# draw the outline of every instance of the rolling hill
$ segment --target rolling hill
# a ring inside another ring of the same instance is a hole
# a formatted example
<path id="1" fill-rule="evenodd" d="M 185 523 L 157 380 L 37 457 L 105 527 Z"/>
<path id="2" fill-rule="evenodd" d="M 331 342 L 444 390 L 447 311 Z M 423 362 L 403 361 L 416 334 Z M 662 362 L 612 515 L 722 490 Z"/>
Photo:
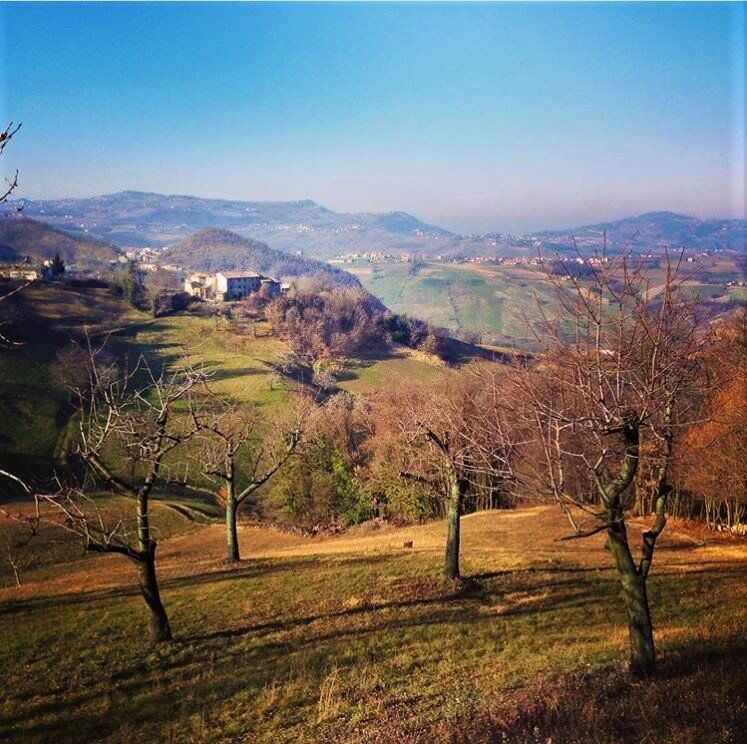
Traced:
<path id="1" fill-rule="evenodd" d="M 24 217 L 6 216 L 0 219 L 0 261 L 15 261 L 27 255 L 37 261 L 53 258 L 58 251 L 68 267 L 82 270 L 108 267 L 119 255 L 118 249 L 109 243 L 71 234 L 42 222 Z"/>
<path id="2" fill-rule="evenodd" d="M 403 212 L 380 214 L 351 214 L 334 212 L 310 200 L 279 202 L 237 201 L 126 191 L 94 198 L 20 202 L 27 214 L 39 217 L 57 226 L 74 231 L 84 230 L 123 246 L 166 246 L 186 237 L 198 229 L 213 227 L 230 229 L 244 236 L 270 242 L 273 247 L 294 252 L 299 249 L 312 256 L 329 257 L 342 251 L 382 249 L 425 250 L 431 242 L 455 237 L 444 229 L 426 224 Z"/>
<path id="3" fill-rule="evenodd" d="M 559 231 L 547 231 L 535 235 L 545 247 L 551 247 L 555 250 L 572 250 L 571 235 L 575 237 L 580 249 L 601 247 L 605 231 L 610 251 L 621 251 L 627 246 L 635 250 L 649 250 L 656 253 L 661 251 L 665 246 L 675 248 L 685 247 L 691 250 L 729 249 L 744 252 L 747 247 L 747 220 L 701 219 L 671 212 L 652 212 L 616 221 L 585 226 Z"/>
<path id="4" fill-rule="evenodd" d="M 285 278 L 323 274 L 339 285 L 359 285 L 358 280 L 349 273 L 314 259 L 292 255 L 276 250 L 261 242 L 244 237 L 228 230 L 209 228 L 197 232 L 163 252 L 164 261 L 177 265 L 191 271 L 215 272 L 221 270 L 251 269 L 273 276 Z"/>

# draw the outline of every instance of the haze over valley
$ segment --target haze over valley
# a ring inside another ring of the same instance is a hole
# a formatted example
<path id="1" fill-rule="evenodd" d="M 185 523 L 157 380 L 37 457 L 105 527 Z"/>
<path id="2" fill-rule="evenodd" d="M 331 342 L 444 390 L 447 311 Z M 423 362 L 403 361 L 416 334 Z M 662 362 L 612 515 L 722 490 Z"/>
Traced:
<path id="1" fill-rule="evenodd" d="M 653 264 L 667 253 L 683 251 L 692 268 L 691 288 L 701 296 L 710 316 L 717 317 L 743 299 L 747 246 L 747 221 L 739 220 L 700 219 L 668 212 L 653 212 L 612 222 L 518 236 L 498 232 L 479 235 L 458 235 L 402 212 L 339 214 L 309 200 L 298 202 L 245 202 L 131 192 L 123 192 L 94 198 L 41 201 L 19 200 L 21 211 L 0 223 L 0 244 L 5 244 L 8 257 L 28 254 L 50 259 L 58 249 L 71 268 L 97 273 L 122 265 L 125 256 L 137 257 L 142 267 L 160 268 L 175 284 L 183 281 L 188 272 L 244 269 L 249 268 L 288 279 L 324 271 L 354 284 L 357 280 L 391 310 L 419 317 L 461 337 L 503 347 L 531 343 L 526 318 L 538 319 L 537 296 L 552 305 L 539 259 L 552 263 L 557 257 L 570 264 L 593 261 L 602 253 L 649 257 Z M 78 251 L 70 249 L 77 240 Z"/>

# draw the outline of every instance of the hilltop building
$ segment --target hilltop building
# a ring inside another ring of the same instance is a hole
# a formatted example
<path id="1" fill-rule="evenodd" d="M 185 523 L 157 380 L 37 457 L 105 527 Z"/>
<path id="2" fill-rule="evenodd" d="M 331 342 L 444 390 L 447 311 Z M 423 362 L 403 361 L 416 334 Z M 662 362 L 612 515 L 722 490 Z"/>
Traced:
<path id="1" fill-rule="evenodd" d="M 213 299 L 215 294 L 214 276 L 206 273 L 194 273 L 185 279 L 184 284 L 184 291 L 190 295 L 204 300 Z"/>
<path id="2" fill-rule="evenodd" d="M 249 271 L 226 271 L 216 273 L 215 277 L 216 289 L 216 295 L 226 300 L 237 300 L 259 291 L 261 284 L 261 275 L 255 272 Z"/>
<path id="3" fill-rule="evenodd" d="M 207 300 L 239 300 L 258 292 L 262 291 L 272 296 L 279 294 L 284 288 L 278 280 L 250 270 L 242 271 L 222 271 L 215 274 L 197 273 L 191 275 L 185 279 L 184 291 L 192 296 Z"/>

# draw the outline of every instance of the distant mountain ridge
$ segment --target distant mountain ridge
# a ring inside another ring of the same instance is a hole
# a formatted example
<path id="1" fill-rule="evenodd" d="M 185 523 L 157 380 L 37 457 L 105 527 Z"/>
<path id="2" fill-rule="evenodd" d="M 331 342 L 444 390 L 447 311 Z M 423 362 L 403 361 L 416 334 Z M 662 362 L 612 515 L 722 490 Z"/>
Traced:
<path id="1" fill-rule="evenodd" d="M 652 212 L 624 219 L 563 230 L 545 231 L 519 236 L 491 232 L 477 235 L 460 235 L 424 222 L 405 212 L 375 213 L 337 213 L 311 200 L 266 202 L 214 199 L 133 191 L 125 191 L 93 198 L 37 201 L 23 200 L 24 214 L 43 220 L 70 232 L 98 237 L 121 246 L 172 246 L 202 228 L 223 228 L 292 254 L 298 252 L 321 259 L 352 253 L 409 253 L 448 257 L 534 255 L 538 250 L 566 252 L 574 250 L 570 236 L 575 236 L 580 249 L 591 252 L 602 248 L 603 233 L 607 231 L 608 247 L 613 252 L 628 246 L 638 252 L 661 252 L 664 246 L 685 247 L 693 251 L 723 249 L 747 252 L 747 220 L 700 219 L 670 212 Z"/>
<path id="2" fill-rule="evenodd" d="M 334 212 L 310 200 L 283 202 L 260 202 L 212 199 L 131 191 L 125 191 L 100 197 L 38 201 L 20 200 L 24 213 L 71 231 L 87 231 L 122 246 L 146 246 L 161 247 L 175 243 L 199 229 L 212 227 L 230 229 L 246 237 L 269 242 L 274 248 L 294 252 L 299 249 L 313 256 L 329 257 L 359 242 L 380 244 L 382 248 L 394 241 L 404 249 L 411 243 L 420 245 L 425 237 L 451 236 L 447 230 L 421 222 L 411 215 L 401 212 L 378 214 L 351 214 Z"/>
<path id="3" fill-rule="evenodd" d="M 747 221 L 735 219 L 702 219 L 673 212 L 659 211 L 626 218 L 620 220 L 590 225 L 564 230 L 544 231 L 533 235 L 545 245 L 561 249 L 571 249 L 573 237 L 582 248 L 597 244 L 601 249 L 605 234 L 611 251 L 618 251 L 628 247 L 635 250 L 650 250 L 655 252 L 666 247 L 675 249 L 684 247 L 693 250 L 731 249 L 743 252 L 747 251 Z"/>

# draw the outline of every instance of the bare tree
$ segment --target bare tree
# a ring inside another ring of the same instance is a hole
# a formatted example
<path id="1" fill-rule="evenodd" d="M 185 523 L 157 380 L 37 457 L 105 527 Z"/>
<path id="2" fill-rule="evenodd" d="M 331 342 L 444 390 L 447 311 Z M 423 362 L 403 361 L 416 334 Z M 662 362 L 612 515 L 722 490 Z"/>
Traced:
<path id="1" fill-rule="evenodd" d="M 20 522 L 21 530 L 14 533 L 10 531 L 4 538 L 5 549 L 4 554 L 4 559 L 11 569 L 15 580 L 16 585 L 19 589 L 22 585 L 20 577 L 22 572 L 27 570 L 33 566 L 37 558 L 37 554 L 35 541 L 41 524 L 41 520 L 37 503 L 35 512 L 15 521 Z M 18 477 L 4 470 L 0 470 L 0 477 L 12 482 L 28 495 L 29 490 L 24 481 Z M 6 508 L 0 508 L 0 512 L 7 517 L 13 518 Z"/>
<path id="2" fill-rule="evenodd" d="M 4 149 L 21 127 L 21 124 L 14 126 L 12 121 L 4 130 L 0 131 L 0 157 Z M 5 203 L 9 198 L 18 185 L 18 172 L 17 169 L 12 177 L 6 179 L 6 184 L 3 191 L 0 194 L 0 204 Z M 6 301 L 21 291 L 31 283 L 31 281 L 23 281 L 11 289 L 0 292 L 0 302 Z M 9 346 L 18 345 L 12 341 L 0 332 L 0 348 L 4 345 Z M 1 328 L 5 321 L 0 321 Z"/>
<path id="3" fill-rule="evenodd" d="M 20 130 L 22 124 L 14 125 L 11 121 L 0 133 L 0 155 L 2 155 L 4 149 L 8 144 L 16 133 Z M 16 170 L 13 176 L 6 179 L 6 184 L 3 192 L 0 193 L 0 204 L 6 202 L 18 185 L 18 171 Z"/>
<path id="4" fill-rule="evenodd" d="M 237 526 L 238 513 L 242 505 L 283 467 L 293 454 L 301 439 L 305 408 L 303 400 L 298 406 L 289 406 L 286 416 L 269 420 L 257 407 L 242 407 L 227 404 L 211 396 L 214 405 L 207 407 L 193 404 L 191 410 L 199 451 L 198 469 L 203 476 L 216 485 L 214 489 L 205 489 L 192 485 L 186 477 L 181 484 L 193 490 L 205 491 L 223 505 L 225 512 L 226 534 L 226 560 L 233 563 L 240 560 Z"/>
<path id="5" fill-rule="evenodd" d="M 484 369 L 480 374 L 448 377 L 426 389 L 414 386 L 397 392 L 390 403 L 390 414 L 402 437 L 404 461 L 400 475 L 428 486 L 444 501 L 448 530 L 445 553 L 444 576 L 449 579 L 458 579 L 460 575 L 460 522 L 465 497 L 469 489 L 484 483 L 485 476 L 502 481 L 513 477 L 513 458 L 515 447 L 494 395 L 496 389 L 480 384 L 480 378 L 491 373 Z"/>
<path id="6" fill-rule="evenodd" d="M 132 369 L 121 370 L 115 360 L 106 358 L 102 347 L 94 350 L 89 343 L 86 383 L 75 388 L 78 409 L 79 435 L 73 450 L 87 466 L 84 478 L 71 483 L 59 480 L 49 489 L 34 489 L 9 472 L 1 474 L 20 485 L 27 494 L 33 495 L 36 506 L 34 518 L 79 537 L 87 551 L 120 554 L 132 560 L 137 567 L 141 592 L 149 611 L 150 636 L 155 643 L 172 640 L 170 624 L 161 600 L 156 573 L 156 540 L 151 524 L 150 500 L 154 489 L 163 476 L 167 457 L 194 434 L 184 416 L 174 415 L 178 402 L 189 397 L 196 385 L 204 383 L 205 373 L 187 367 L 156 373 L 142 357 Z M 108 491 L 125 497 L 129 505 L 126 510 L 119 509 L 105 496 Z"/>
<path id="7" fill-rule="evenodd" d="M 634 266 L 624 257 L 600 260 L 589 287 L 572 276 L 554 280 L 565 311 L 564 324 L 546 324 L 539 338 L 543 350 L 534 368 L 517 373 L 515 394 L 536 436 L 539 483 L 565 512 L 574 528 L 573 538 L 604 532 L 617 569 L 628 616 L 631 655 L 630 668 L 635 675 L 646 676 L 655 673 L 655 650 L 647 587 L 656 541 L 666 524 L 667 501 L 671 491 L 669 471 L 674 441 L 685 417 L 685 395 L 695 379 L 698 355 L 692 304 L 682 292 L 682 255 L 672 261 L 667 258 L 659 285 L 653 286 L 643 268 Z M 628 536 L 625 514 L 635 505 L 634 484 L 641 457 L 643 436 L 653 442 L 656 460 L 654 520 L 644 533 L 638 561 L 634 558 Z"/>

